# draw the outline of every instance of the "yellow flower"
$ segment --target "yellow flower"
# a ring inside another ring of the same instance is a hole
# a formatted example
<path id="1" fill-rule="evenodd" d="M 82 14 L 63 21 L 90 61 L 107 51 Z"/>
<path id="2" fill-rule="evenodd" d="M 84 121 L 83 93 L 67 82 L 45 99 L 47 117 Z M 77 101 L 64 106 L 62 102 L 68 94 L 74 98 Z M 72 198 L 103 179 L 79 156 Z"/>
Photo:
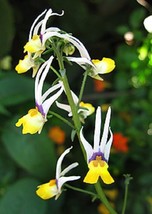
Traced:
<path id="1" fill-rule="evenodd" d="M 76 162 L 71 164 L 63 170 L 61 170 L 61 166 L 64 158 L 70 151 L 73 148 L 71 147 L 67 149 L 62 153 L 57 162 L 56 169 L 56 178 L 54 180 L 50 180 L 49 182 L 38 186 L 38 190 L 36 192 L 37 195 L 41 198 L 45 200 L 51 198 L 55 196 L 55 199 L 59 199 L 58 198 L 62 192 L 62 187 L 64 184 L 65 183 L 69 181 L 73 181 L 78 179 L 81 177 L 79 176 L 65 176 L 65 174 L 69 172 L 72 169 L 78 166 L 78 163 Z"/>
<path id="2" fill-rule="evenodd" d="M 16 124 L 17 127 L 21 127 L 19 126 L 23 125 L 23 128 L 22 133 L 25 134 L 29 133 L 31 134 L 40 133 L 45 122 L 45 120 L 41 113 L 39 112 L 37 108 L 33 108 L 35 109 L 30 109 L 26 115 L 19 119 L 17 123 Z"/>
<path id="3" fill-rule="evenodd" d="M 42 44 L 41 39 L 40 41 L 40 36 L 36 35 L 33 35 L 32 39 L 26 43 L 26 45 L 24 47 L 24 52 L 26 52 L 26 51 L 30 53 L 38 53 L 36 54 L 37 56 L 40 55 L 45 49 L 45 48 Z"/>
<path id="4" fill-rule="evenodd" d="M 112 108 L 109 108 L 106 116 L 105 123 L 101 140 L 100 139 L 101 119 L 101 109 L 102 108 L 98 107 L 96 113 L 95 125 L 94 138 L 94 146 L 92 147 L 89 143 L 84 137 L 82 132 L 83 128 L 83 126 L 80 132 L 80 138 L 84 148 L 86 152 L 88 166 L 89 170 L 87 174 L 84 179 L 84 182 L 92 184 L 96 183 L 98 180 L 100 176 L 101 178 L 105 184 L 110 184 L 114 182 L 114 181 L 109 172 L 108 171 L 108 163 L 111 145 L 112 144 L 113 136 L 109 126 L 110 121 L 111 109 Z M 110 131 L 110 137 L 108 141 L 108 138 L 109 133 Z"/>
<path id="5" fill-rule="evenodd" d="M 17 66 L 16 65 L 15 69 L 19 74 L 27 72 L 30 68 L 34 67 L 34 61 L 28 56 L 30 55 L 26 55 L 23 60 L 19 60 L 19 62 Z"/>
<path id="6" fill-rule="evenodd" d="M 112 58 L 106 58 L 104 56 L 102 60 L 94 59 L 92 61 L 95 66 L 95 74 L 105 74 L 110 72 L 115 68 L 115 64 L 114 60 L 110 59 Z"/>
<path id="7" fill-rule="evenodd" d="M 88 103 L 80 102 L 79 106 L 87 110 L 86 113 L 87 116 L 92 115 L 90 114 L 94 113 L 95 109 L 92 105 L 93 104 Z"/>
<path id="8" fill-rule="evenodd" d="M 105 184 L 110 184 L 114 182 L 114 181 L 107 169 L 108 169 L 108 163 L 107 165 L 106 161 L 101 160 L 101 156 L 96 156 L 96 159 L 89 162 L 91 163 L 88 164 L 89 170 L 87 174 L 84 179 L 84 182 L 86 183 L 95 184 L 98 180 L 100 176 L 101 178 Z"/>
<path id="9" fill-rule="evenodd" d="M 51 128 L 50 129 L 48 134 L 51 139 L 56 143 L 59 144 L 63 144 L 65 141 L 65 133 L 60 127 L 56 126 L 55 126 Z"/>
<path id="10" fill-rule="evenodd" d="M 55 196 L 56 194 L 57 196 L 58 191 L 56 183 L 56 182 L 55 178 L 54 180 L 50 180 L 49 182 L 38 186 L 38 191 L 37 189 L 36 194 L 44 200 L 46 200 Z"/>

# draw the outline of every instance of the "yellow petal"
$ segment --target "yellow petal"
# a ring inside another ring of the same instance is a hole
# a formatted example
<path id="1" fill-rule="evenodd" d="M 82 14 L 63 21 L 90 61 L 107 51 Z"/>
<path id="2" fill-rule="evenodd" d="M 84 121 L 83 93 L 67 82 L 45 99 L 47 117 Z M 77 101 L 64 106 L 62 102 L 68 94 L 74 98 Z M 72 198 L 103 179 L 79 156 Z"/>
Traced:
<path id="1" fill-rule="evenodd" d="M 36 192 L 37 195 L 44 200 L 50 199 L 51 198 L 58 194 L 58 188 L 57 190 L 56 180 L 51 180 L 50 182 L 43 184 L 39 186 L 38 185 L 38 190 Z"/>
<path id="2" fill-rule="evenodd" d="M 88 164 L 89 170 L 85 178 L 84 177 L 84 182 L 88 183 L 93 184 L 97 182 L 99 177 L 99 175 L 105 184 L 110 184 L 114 182 L 114 181 L 109 172 L 108 171 L 108 164 L 104 161 L 100 159 L 97 159 L 92 161 Z"/>
<path id="3" fill-rule="evenodd" d="M 93 184 L 97 183 L 99 176 L 99 174 L 92 170 L 89 170 L 83 181 L 83 182 L 91 184 Z"/>
<path id="4" fill-rule="evenodd" d="M 27 52 L 34 53 L 38 52 L 44 49 L 42 46 L 42 44 L 39 36 L 38 35 L 34 35 L 32 39 L 28 42 L 26 44 L 24 47 L 24 52 L 29 51 Z"/>
<path id="5" fill-rule="evenodd" d="M 19 60 L 19 62 L 17 66 L 16 65 L 15 69 L 19 74 L 21 73 L 24 73 L 34 66 L 34 62 L 32 61 L 31 60 L 28 55 L 26 55 L 23 60 Z"/>
<path id="6" fill-rule="evenodd" d="M 95 108 L 91 105 L 93 104 L 88 103 L 80 102 L 79 106 L 80 104 L 80 107 L 86 108 L 88 110 L 87 113 L 88 116 L 92 114 L 93 112 L 94 114 Z"/>
<path id="7" fill-rule="evenodd" d="M 105 58 L 105 57 L 101 60 L 96 59 L 92 60 L 93 64 L 96 66 L 96 70 L 95 73 L 98 74 L 105 74 L 111 72 L 115 67 L 115 61 L 110 58 Z"/>
<path id="8" fill-rule="evenodd" d="M 34 134 L 38 132 L 40 133 L 41 130 L 43 126 L 45 121 L 44 118 L 40 112 L 36 109 L 30 109 L 26 115 L 19 119 L 17 123 L 16 124 L 17 128 L 18 127 L 22 125 L 23 125 L 23 128 L 22 133 L 24 134 L 31 133 L 29 134 Z"/>

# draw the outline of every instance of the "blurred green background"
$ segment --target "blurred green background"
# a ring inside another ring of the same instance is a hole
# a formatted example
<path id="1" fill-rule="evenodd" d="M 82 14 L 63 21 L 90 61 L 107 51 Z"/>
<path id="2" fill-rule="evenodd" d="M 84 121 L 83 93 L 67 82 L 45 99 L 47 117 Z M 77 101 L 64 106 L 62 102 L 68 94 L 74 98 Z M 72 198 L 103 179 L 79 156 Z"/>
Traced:
<path id="1" fill-rule="evenodd" d="M 122 138 L 118 137 L 117 139 L 122 145 L 124 139 L 127 139 L 127 149 L 124 151 L 117 146 L 113 146 L 109 163 L 111 173 L 115 179 L 115 184 L 108 186 L 103 186 L 109 198 L 119 214 L 121 212 L 124 193 L 124 178 L 123 174 L 130 174 L 133 178 L 129 186 L 129 191 L 127 209 L 126 213 L 137 214 L 152 214 L 152 141 L 152 49 L 152 34 L 147 32 L 143 25 L 144 19 L 152 13 L 152 8 L 150 1 L 106 0 L 42 0 L 0 0 L 0 214 L 49 214 L 68 213 L 73 214 L 85 212 L 89 214 L 96 213 L 107 214 L 98 200 L 92 203 L 90 196 L 69 190 L 62 193 L 61 197 L 56 202 L 53 198 L 47 201 L 43 201 L 35 195 L 36 186 L 47 181 L 54 178 L 56 161 L 61 150 L 71 145 L 70 134 L 69 128 L 60 121 L 53 117 L 48 122 L 40 135 L 21 135 L 21 129 L 15 127 L 15 122 L 31 108 L 34 107 L 34 81 L 31 77 L 31 73 L 20 75 L 16 74 L 15 67 L 19 59 L 23 59 L 23 47 L 27 41 L 29 30 L 34 19 L 45 9 L 52 8 L 54 12 L 61 13 L 62 9 L 66 13 L 61 17 L 52 17 L 50 20 L 50 25 L 59 27 L 65 31 L 71 33 L 83 42 L 91 56 L 92 59 L 106 57 L 110 57 L 116 61 L 116 69 L 110 74 L 103 76 L 105 83 L 97 87 L 97 83 L 90 78 L 88 78 L 83 100 L 91 103 L 96 107 L 100 104 L 104 110 L 107 104 L 112 106 L 112 112 L 111 127 L 114 134 L 122 134 Z M 80 166 L 75 173 L 79 174 L 83 177 L 87 171 L 87 167 L 82 158 L 77 140 L 75 139 L 73 152 L 74 156 L 69 156 L 69 162 L 78 161 Z M 55 144 L 48 135 L 49 129 L 54 126 L 58 126 L 62 128 L 66 134 L 65 142 L 61 145 Z M 77 92 L 81 83 L 81 78 L 82 70 L 77 66 L 73 66 L 68 73 L 72 89 Z M 87 119 L 88 136 L 87 137 L 91 143 L 93 131 L 94 116 Z M 85 189 L 95 191 L 92 185 L 83 184 L 82 179 L 72 184 Z M 54 111 L 58 110 L 53 105 Z"/>

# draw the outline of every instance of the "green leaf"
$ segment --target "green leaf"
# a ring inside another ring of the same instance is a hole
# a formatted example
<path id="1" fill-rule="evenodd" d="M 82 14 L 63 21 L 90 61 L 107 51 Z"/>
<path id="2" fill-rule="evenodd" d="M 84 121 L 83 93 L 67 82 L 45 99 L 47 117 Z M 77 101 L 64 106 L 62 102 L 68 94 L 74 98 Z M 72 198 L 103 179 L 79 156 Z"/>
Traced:
<path id="1" fill-rule="evenodd" d="M 6 106 L 15 105 L 28 100 L 33 99 L 34 95 L 34 81 L 32 78 L 28 78 L 22 75 L 22 76 L 19 75 L 14 72 L 7 72 L 6 74 L 1 76 L 0 81 L 0 100 L 1 106 Z"/>
<path id="2" fill-rule="evenodd" d="M 1 16 L 0 21 L 1 30 L 0 37 L 0 57 L 4 56 L 5 55 L 9 52 L 11 48 L 12 42 L 14 35 L 14 27 L 15 29 L 14 23 L 14 19 L 12 9 L 7 0 L 1 0 L 0 3 L 0 12 Z"/>
<path id="3" fill-rule="evenodd" d="M 20 166 L 32 174 L 39 177 L 39 178 L 46 179 L 50 179 L 52 175 L 54 178 L 54 171 L 56 163 L 56 157 L 54 148 L 54 144 L 48 139 L 47 134 L 44 129 L 43 129 L 41 134 L 29 135 L 31 134 L 23 135 L 21 133 L 21 129 L 16 127 L 15 124 L 19 118 L 20 117 L 15 117 L 7 123 L 4 127 L 2 135 L 2 140 L 7 150 L 10 155 L 17 163 Z"/>
<path id="4" fill-rule="evenodd" d="M 42 200 L 37 196 L 35 192 L 36 188 L 39 184 L 39 182 L 33 179 L 29 178 L 25 178 L 16 182 L 16 183 L 9 187 L 3 198 L 1 199 L 0 204 L 0 213 L 3 214 L 27 214 L 45 214 L 46 212 L 46 202 Z"/>

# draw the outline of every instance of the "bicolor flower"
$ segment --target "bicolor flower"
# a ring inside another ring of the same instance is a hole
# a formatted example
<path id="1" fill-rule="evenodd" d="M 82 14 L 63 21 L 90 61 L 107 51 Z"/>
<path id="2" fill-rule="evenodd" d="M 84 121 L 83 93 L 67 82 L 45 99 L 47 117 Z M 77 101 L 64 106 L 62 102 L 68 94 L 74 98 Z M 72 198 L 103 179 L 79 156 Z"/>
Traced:
<path id="1" fill-rule="evenodd" d="M 33 68 L 33 78 L 37 72 L 37 71 L 39 67 L 40 66 L 36 64 L 30 54 L 29 54 L 25 55 L 25 56 L 23 60 L 19 60 L 19 63 L 18 64 L 15 68 L 15 69 L 18 73 L 19 74 L 27 72 L 29 69 Z"/>
<path id="2" fill-rule="evenodd" d="M 108 170 L 108 163 L 111 145 L 112 144 L 113 136 L 109 126 L 111 113 L 111 108 L 109 107 L 106 117 L 102 136 L 101 140 L 100 141 L 101 117 L 101 111 L 100 107 L 98 107 L 96 113 L 95 125 L 94 136 L 94 143 L 93 147 L 90 145 L 88 141 L 84 138 L 82 128 L 80 132 L 80 138 L 84 148 L 86 152 L 87 161 L 89 170 L 87 174 L 84 179 L 84 182 L 88 183 L 93 184 L 97 182 L 99 177 L 101 177 L 101 178 L 105 184 L 110 184 L 114 182 L 114 181 L 110 174 Z M 108 138 L 109 133 L 110 134 L 110 138 L 108 140 Z"/>
<path id="3" fill-rule="evenodd" d="M 31 27 L 29 35 L 29 40 L 24 47 L 24 52 L 34 53 L 35 54 L 34 58 L 35 58 L 41 54 L 45 49 L 45 42 L 43 42 L 43 36 L 48 32 L 57 32 L 61 29 L 54 27 L 46 28 L 47 22 L 50 17 L 54 15 L 61 16 L 63 15 L 63 11 L 61 14 L 55 13 L 52 12 L 52 9 L 47 10 L 49 11 L 46 10 L 41 13 L 34 21 Z M 41 21 L 40 18 L 45 14 L 44 18 Z"/>
<path id="4" fill-rule="evenodd" d="M 21 118 L 20 118 L 16 124 L 17 127 L 23 125 L 23 128 L 22 133 L 25 134 L 29 133 L 31 134 L 40 133 L 42 129 L 44 124 L 47 120 L 47 115 L 49 110 L 51 106 L 57 99 L 61 94 L 63 91 L 63 85 L 61 81 L 60 81 L 55 85 L 46 90 L 44 94 L 42 94 L 43 86 L 44 82 L 48 72 L 53 59 L 52 55 L 46 62 L 41 65 L 40 69 L 39 69 L 35 79 L 35 104 L 36 104 L 35 108 L 29 110 L 27 114 Z M 55 91 L 58 90 L 57 92 Z M 54 93 L 53 95 L 51 94 Z"/>
<path id="5" fill-rule="evenodd" d="M 84 121 L 82 120 L 86 119 L 86 117 L 92 114 L 95 110 L 95 108 L 91 105 L 93 104 L 81 102 L 80 101 L 78 109 L 78 113 L 80 117 L 81 120 Z M 59 108 L 64 110 L 68 112 L 68 116 L 71 117 L 72 115 L 72 111 L 70 105 L 66 104 L 58 103 L 60 102 L 56 101 L 56 104 Z M 72 91 L 71 92 L 73 99 L 74 102 L 77 107 L 79 100 L 76 94 Z"/>
<path id="6" fill-rule="evenodd" d="M 43 37 L 46 32 L 56 32 L 60 30 L 59 28 L 54 27 L 46 28 L 46 25 L 48 20 L 50 16 L 56 15 L 60 16 L 63 15 L 63 11 L 62 14 L 53 13 L 51 8 L 48 11 L 46 10 L 41 13 L 34 21 L 32 25 L 30 30 L 29 37 L 28 41 L 24 47 L 24 52 L 27 52 L 27 54 L 23 60 L 19 60 L 19 62 L 17 66 L 15 68 L 18 73 L 22 73 L 26 72 L 31 68 L 33 68 L 33 76 L 32 74 L 33 78 L 37 72 L 39 65 L 40 64 L 35 63 L 35 58 L 38 58 L 36 57 L 41 56 L 41 53 L 46 49 L 45 46 L 45 42 L 43 42 Z M 45 14 L 44 18 L 41 21 L 40 18 Z"/>
<path id="7" fill-rule="evenodd" d="M 88 75 L 95 79 L 102 80 L 103 80 L 100 76 L 99 74 L 105 74 L 110 72 L 115 68 L 115 64 L 114 60 L 110 59 L 112 58 L 105 58 L 104 56 L 102 60 L 95 59 L 91 60 L 83 57 L 79 58 L 81 57 L 67 57 L 68 60 L 72 62 L 74 62 L 81 66 L 83 69 L 87 70 L 87 69 L 89 70 Z"/>
<path id="8" fill-rule="evenodd" d="M 62 187 L 65 183 L 69 181 L 73 181 L 78 179 L 81 177 L 79 176 L 65 176 L 65 174 L 69 172 L 72 169 L 78 166 L 78 163 L 76 162 L 72 164 L 71 164 L 62 171 L 61 168 L 62 162 L 65 156 L 69 153 L 72 148 L 71 146 L 70 148 L 66 149 L 59 158 L 57 162 L 56 169 L 56 178 L 52 180 L 51 180 L 47 183 L 43 184 L 39 186 L 38 187 L 38 191 L 37 189 L 36 194 L 44 200 L 49 199 L 55 196 L 55 199 L 59 199 L 58 198 L 62 192 Z"/>

